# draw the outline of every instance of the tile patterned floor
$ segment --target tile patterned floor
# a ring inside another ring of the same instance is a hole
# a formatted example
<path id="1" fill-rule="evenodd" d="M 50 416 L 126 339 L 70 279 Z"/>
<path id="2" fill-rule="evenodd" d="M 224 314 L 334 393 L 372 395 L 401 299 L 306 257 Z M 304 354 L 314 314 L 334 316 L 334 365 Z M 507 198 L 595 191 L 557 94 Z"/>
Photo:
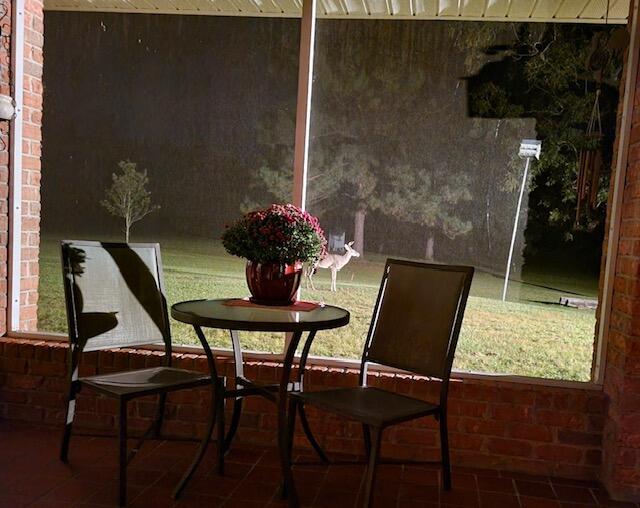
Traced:
<path id="1" fill-rule="evenodd" d="M 117 476 L 116 443 L 114 439 L 74 436 L 70 452 L 70 465 L 64 465 L 57 460 L 60 430 L 0 421 L 0 508 L 61 508 L 65 507 L 84 508 L 116 506 Z M 286 503 L 278 497 L 279 475 L 277 454 L 274 449 L 236 445 L 227 458 L 227 476 L 220 477 L 213 473 L 213 453 L 207 456 L 179 502 L 172 501 L 170 494 L 196 449 L 196 443 L 159 441 L 148 443 L 130 465 L 128 494 L 130 508 L 145 507 L 159 508 L 170 507 L 285 507 Z M 438 469 L 413 466 L 381 465 L 376 492 L 376 507 L 391 508 L 461 507 L 478 508 L 525 508 L 640 507 L 632 503 L 619 503 L 609 500 L 606 492 L 598 484 L 488 470 L 454 470 L 454 489 L 449 492 L 441 491 Z M 355 507 L 364 470 L 358 466 L 307 466 L 296 469 L 296 482 L 303 506 L 322 508 L 350 508 Z"/>

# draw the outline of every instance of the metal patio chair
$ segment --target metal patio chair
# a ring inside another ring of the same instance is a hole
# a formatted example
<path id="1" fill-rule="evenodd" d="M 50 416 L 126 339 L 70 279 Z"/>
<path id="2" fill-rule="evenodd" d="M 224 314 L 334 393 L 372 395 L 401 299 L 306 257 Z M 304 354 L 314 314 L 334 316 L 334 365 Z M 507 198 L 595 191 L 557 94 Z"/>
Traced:
<path id="1" fill-rule="evenodd" d="M 212 389 L 211 411 L 206 435 L 191 466 L 177 487 L 174 496 L 178 495 L 205 452 L 215 421 L 220 398 L 216 396 L 221 383 L 216 382 L 217 376 L 171 367 L 171 336 L 163 285 L 159 244 L 132 244 L 77 241 L 63 241 L 61 245 L 62 262 L 70 347 L 69 374 L 70 385 L 66 411 L 66 419 L 60 454 L 61 461 L 67 462 L 69 445 L 76 406 L 76 394 L 85 386 L 102 394 L 117 399 L 119 404 L 119 504 L 126 505 L 126 468 L 144 439 L 158 437 L 161 429 L 165 404 L 166 394 L 171 391 L 210 385 Z M 82 378 L 77 374 L 82 352 L 146 345 L 164 344 L 164 366 L 159 367 L 100 374 Z M 159 394 L 157 413 L 149 428 L 131 452 L 127 452 L 127 403 L 134 398 Z"/>
<path id="2" fill-rule="evenodd" d="M 372 506 L 372 493 L 383 430 L 389 426 L 427 416 L 433 416 L 439 423 L 440 428 L 443 486 L 448 491 L 451 487 L 451 477 L 447 422 L 447 397 L 452 364 L 474 271 L 472 267 L 429 264 L 389 259 L 386 264 L 362 357 L 358 387 L 334 389 L 314 392 L 293 392 L 290 404 L 289 446 L 292 446 L 296 411 L 299 407 L 309 405 L 362 423 L 368 463 L 365 481 L 363 507 Z M 432 403 L 377 388 L 367 386 L 367 369 L 370 362 L 442 380 L 439 400 Z M 320 458 L 325 455 L 319 450 Z"/>

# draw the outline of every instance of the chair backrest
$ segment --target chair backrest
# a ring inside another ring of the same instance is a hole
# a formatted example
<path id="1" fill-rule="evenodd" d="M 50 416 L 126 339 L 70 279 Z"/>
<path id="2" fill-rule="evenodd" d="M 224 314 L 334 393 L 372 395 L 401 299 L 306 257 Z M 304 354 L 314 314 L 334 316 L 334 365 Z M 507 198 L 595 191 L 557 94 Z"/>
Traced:
<path id="1" fill-rule="evenodd" d="M 363 370 L 368 361 L 448 381 L 459 334 L 474 271 L 473 267 L 430 264 L 390 259 L 386 264 L 363 356 Z"/>
<path id="2" fill-rule="evenodd" d="M 163 291 L 161 259 L 158 244 L 127 244 L 66 240 L 61 243 L 62 262 L 70 342 L 79 352 L 158 343 L 164 343 L 166 351 L 170 351 L 170 330 L 166 302 Z"/>

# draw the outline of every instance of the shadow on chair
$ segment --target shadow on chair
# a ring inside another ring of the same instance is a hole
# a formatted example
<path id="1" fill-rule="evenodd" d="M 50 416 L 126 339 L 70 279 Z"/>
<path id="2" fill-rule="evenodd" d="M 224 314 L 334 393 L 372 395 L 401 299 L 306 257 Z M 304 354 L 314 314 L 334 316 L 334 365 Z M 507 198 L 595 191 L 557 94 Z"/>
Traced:
<path id="1" fill-rule="evenodd" d="M 427 264 L 391 259 L 387 261 L 362 357 L 358 387 L 293 393 L 290 404 L 289 446 L 292 447 L 296 413 L 302 406 L 311 405 L 362 424 L 367 463 L 362 507 L 372 506 L 372 494 L 379 457 L 382 434 L 387 427 L 430 415 L 439 422 L 441 445 L 441 459 L 444 489 L 451 489 L 451 479 L 447 419 L 447 404 L 449 381 L 455 352 L 474 271 L 473 267 Z M 428 402 L 393 392 L 367 386 L 367 369 L 370 362 L 441 380 L 439 401 Z M 326 456 L 320 451 L 320 457 L 324 460 Z"/>
<path id="2" fill-rule="evenodd" d="M 126 505 L 127 476 L 126 472 L 127 464 L 134 456 L 145 439 L 159 436 L 162 424 L 166 394 L 172 391 L 211 385 L 212 392 L 211 407 L 206 434 L 192 464 L 176 488 L 175 495 L 180 493 L 205 452 L 215 421 L 220 399 L 217 395 L 220 385 L 212 358 L 209 363 L 212 375 L 171 367 L 171 340 L 166 301 L 164 296 L 159 244 L 131 244 L 76 241 L 63 241 L 61 245 L 63 275 L 69 334 L 69 393 L 66 410 L 66 419 L 59 459 L 67 463 L 78 392 L 86 386 L 106 396 L 117 398 L 119 407 L 119 504 Z M 79 377 L 79 364 L 83 352 L 155 344 L 164 344 L 164 365 L 159 367 Z M 156 415 L 148 429 L 129 453 L 127 447 L 127 404 L 131 399 L 149 395 L 159 395 Z"/>

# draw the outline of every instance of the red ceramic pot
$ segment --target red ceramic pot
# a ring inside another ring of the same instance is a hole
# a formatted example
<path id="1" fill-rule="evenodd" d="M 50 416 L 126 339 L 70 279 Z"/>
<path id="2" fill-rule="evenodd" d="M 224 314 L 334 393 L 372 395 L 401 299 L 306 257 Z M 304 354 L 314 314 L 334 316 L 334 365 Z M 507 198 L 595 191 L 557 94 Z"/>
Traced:
<path id="1" fill-rule="evenodd" d="M 246 274 L 247 284 L 252 296 L 249 300 L 255 303 L 265 305 L 289 305 L 296 301 L 297 292 L 301 281 L 302 273 L 302 264 L 298 263 L 291 265 L 275 262 L 263 263 L 248 261 L 246 267 Z"/>

